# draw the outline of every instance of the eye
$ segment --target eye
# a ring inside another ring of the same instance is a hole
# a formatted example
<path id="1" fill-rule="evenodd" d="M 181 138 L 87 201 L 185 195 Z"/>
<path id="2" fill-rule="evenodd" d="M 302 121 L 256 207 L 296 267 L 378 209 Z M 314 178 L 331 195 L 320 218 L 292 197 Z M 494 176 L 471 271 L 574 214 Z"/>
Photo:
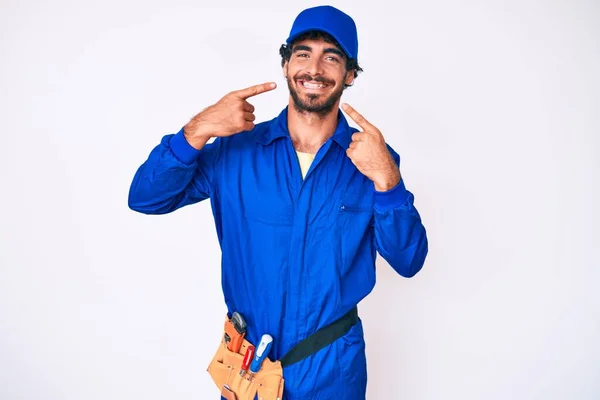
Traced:
<path id="1" fill-rule="evenodd" d="M 308 54 L 306 53 L 297 53 L 297 56 L 295 57 L 308 57 Z"/>
<path id="2" fill-rule="evenodd" d="M 336 63 L 340 61 L 339 60 L 337 57 L 333 56 L 328 56 L 327 59 L 331 61 L 336 62 Z"/>

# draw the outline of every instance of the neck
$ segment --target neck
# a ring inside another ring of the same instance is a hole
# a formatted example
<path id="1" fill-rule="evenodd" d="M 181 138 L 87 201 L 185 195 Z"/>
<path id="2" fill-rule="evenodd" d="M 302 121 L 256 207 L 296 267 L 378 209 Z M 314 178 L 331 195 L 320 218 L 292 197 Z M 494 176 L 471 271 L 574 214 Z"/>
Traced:
<path id="1" fill-rule="evenodd" d="M 321 115 L 317 113 L 305 112 L 299 112 L 295 107 L 291 98 L 287 113 L 288 128 L 293 145 L 297 151 L 302 152 L 315 154 L 318 150 L 335 132 L 338 122 L 338 114 L 339 102 L 335 104 L 331 111 L 325 115 Z"/>

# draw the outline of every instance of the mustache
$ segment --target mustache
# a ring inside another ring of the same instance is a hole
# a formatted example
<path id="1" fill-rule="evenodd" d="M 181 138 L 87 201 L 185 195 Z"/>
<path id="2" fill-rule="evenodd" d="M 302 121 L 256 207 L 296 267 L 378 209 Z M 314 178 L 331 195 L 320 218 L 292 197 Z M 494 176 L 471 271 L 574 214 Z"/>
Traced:
<path id="1" fill-rule="evenodd" d="M 296 80 L 311 81 L 313 81 L 331 85 L 334 85 L 335 83 L 334 81 L 327 79 L 321 76 L 312 77 L 312 76 L 308 74 L 304 74 L 296 78 Z"/>

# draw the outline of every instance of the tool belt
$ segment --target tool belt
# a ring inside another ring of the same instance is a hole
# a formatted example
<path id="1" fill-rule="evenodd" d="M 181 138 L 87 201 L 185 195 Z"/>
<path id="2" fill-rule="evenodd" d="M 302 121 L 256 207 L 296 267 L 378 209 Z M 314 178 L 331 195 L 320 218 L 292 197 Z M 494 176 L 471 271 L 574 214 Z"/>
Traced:
<path id="1" fill-rule="evenodd" d="M 358 320 L 357 308 L 355 307 L 345 315 L 336 321 L 321 329 L 297 344 L 284 355 L 280 360 L 272 361 L 267 357 L 263 362 L 261 369 L 249 381 L 247 374 L 241 376 L 240 371 L 244 356 L 249 346 L 253 346 L 253 344 L 244 339 L 238 352 L 229 350 L 223 335 L 218 350 L 208 366 L 207 370 L 224 398 L 228 400 L 254 400 L 256 395 L 262 400 L 282 400 L 284 385 L 283 368 L 300 361 L 313 354 L 332 343 L 339 338 L 345 335 Z M 230 319 L 226 318 L 226 324 Z"/>

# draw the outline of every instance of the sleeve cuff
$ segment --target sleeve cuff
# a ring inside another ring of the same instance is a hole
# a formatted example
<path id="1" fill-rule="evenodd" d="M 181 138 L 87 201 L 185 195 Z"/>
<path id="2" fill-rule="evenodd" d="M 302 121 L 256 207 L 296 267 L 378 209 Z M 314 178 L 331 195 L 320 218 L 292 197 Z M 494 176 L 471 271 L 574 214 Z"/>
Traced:
<path id="1" fill-rule="evenodd" d="M 405 184 L 402 178 L 399 183 L 393 188 L 387 191 L 383 192 L 375 191 L 374 198 L 374 206 L 376 210 L 382 211 L 386 211 L 403 206 L 408 199 L 410 194 L 406 188 Z"/>
<path id="2" fill-rule="evenodd" d="M 177 158 L 182 162 L 186 164 L 191 164 L 196 161 L 201 151 L 196 149 L 190 145 L 184 135 L 183 126 L 180 131 L 176 134 L 172 136 L 169 143 L 172 151 Z"/>

